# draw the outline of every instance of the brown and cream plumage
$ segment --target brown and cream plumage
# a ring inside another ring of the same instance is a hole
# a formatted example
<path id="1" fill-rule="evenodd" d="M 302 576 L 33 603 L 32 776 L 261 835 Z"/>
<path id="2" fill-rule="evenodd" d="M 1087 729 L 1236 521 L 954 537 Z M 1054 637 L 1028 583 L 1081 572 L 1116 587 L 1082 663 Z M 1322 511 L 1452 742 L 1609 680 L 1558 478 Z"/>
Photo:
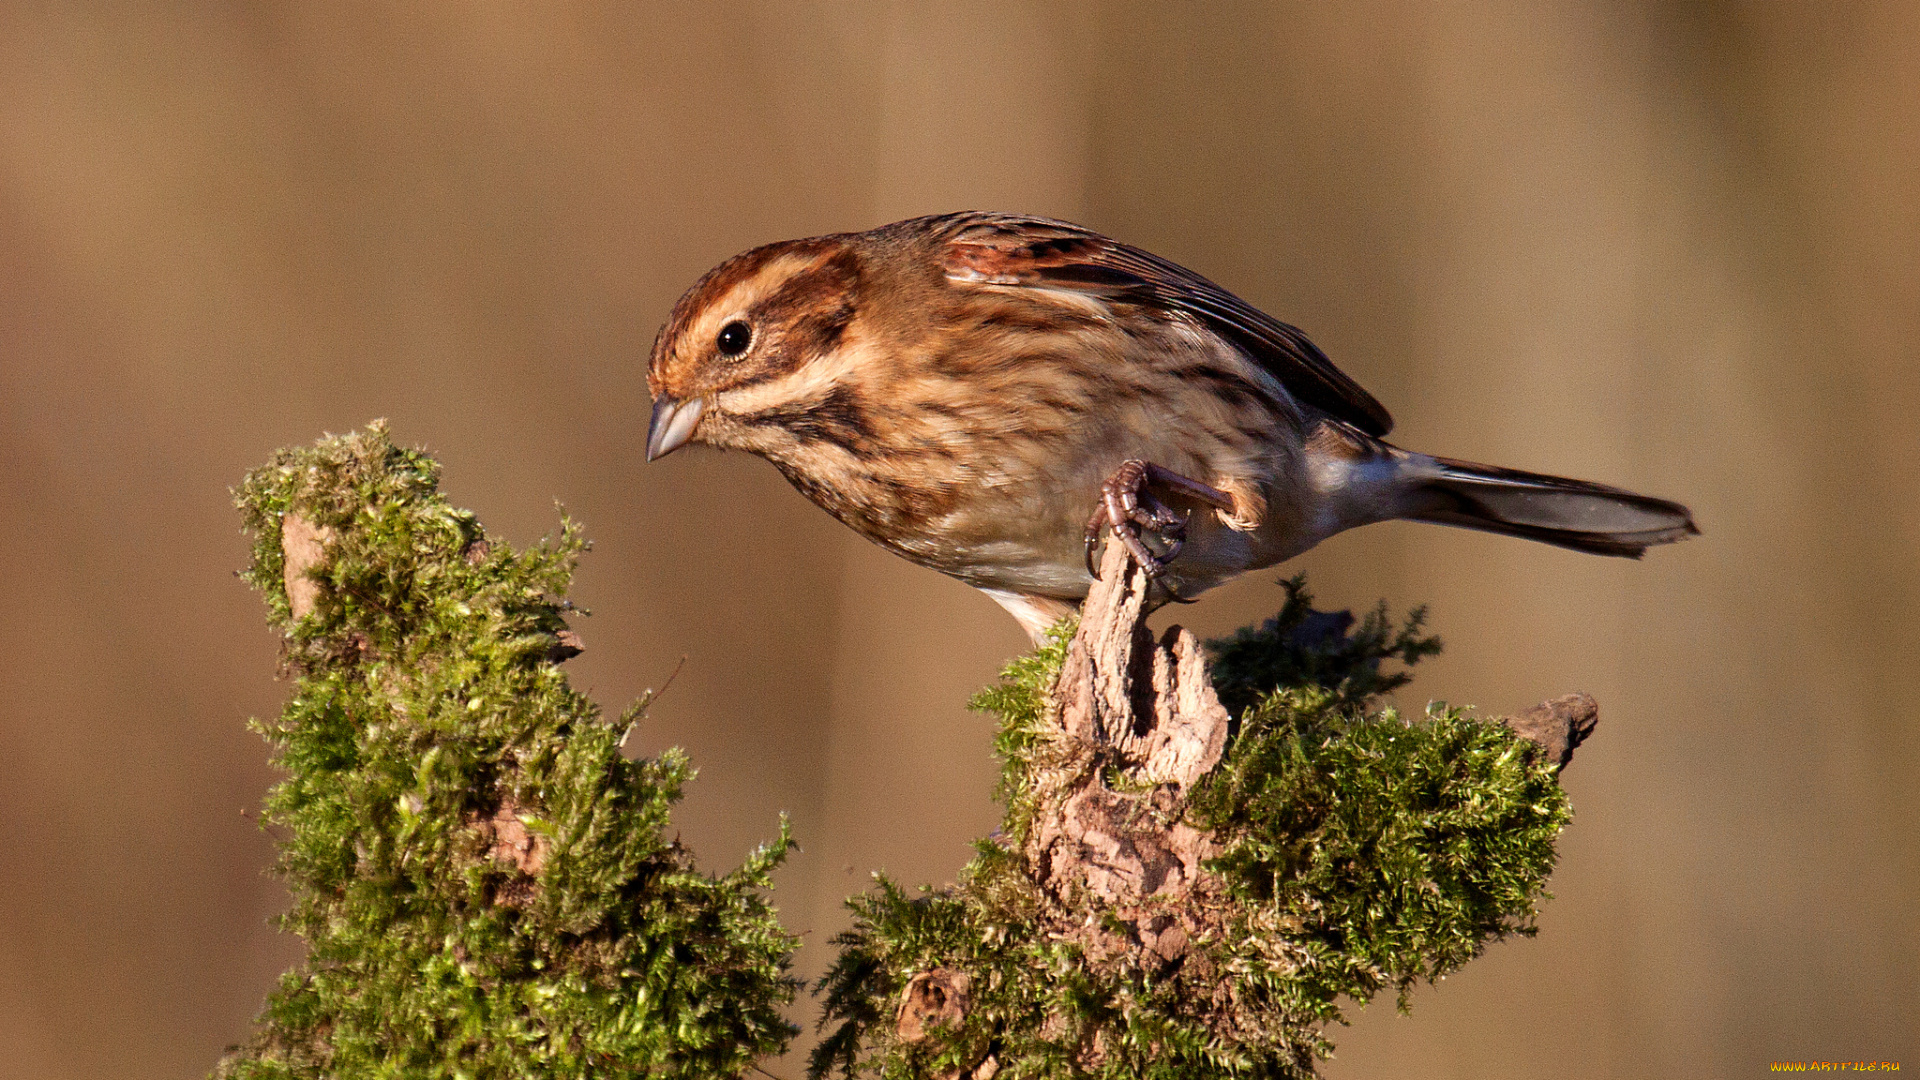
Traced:
<path id="1" fill-rule="evenodd" d="M 647 381 L 655 400 L 649 460 L 691 441 L 759 454 L 826 511 L 891 551 L 984 589 L 1035 635 L 1085 597 L 1090 583 L 1088 536 L 1105 524 L 1158 574 L 1169 598 L 1187 598 L 1245 571 L 1279 563 L 1344 529 L 1399 517 L 1461 526 L 1626 557 L 1696 532 L 1685 506 L 1619 489 L 1412 453 L 1384 442 L 1392 417 L 1304 336 L 1185 268 L 1063 221 L 977 212 L 913 219 L 862 232 L 771 244 L 734 257 L 707 274 L 681 298 L 654 345 Z"/>

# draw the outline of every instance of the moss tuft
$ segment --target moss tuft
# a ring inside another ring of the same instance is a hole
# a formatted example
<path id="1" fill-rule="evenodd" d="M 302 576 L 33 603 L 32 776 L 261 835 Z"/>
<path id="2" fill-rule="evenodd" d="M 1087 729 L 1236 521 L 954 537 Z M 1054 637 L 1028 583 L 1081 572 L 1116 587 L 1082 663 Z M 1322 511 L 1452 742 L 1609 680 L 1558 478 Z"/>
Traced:
<path id="1" fill-rule="evenodd" d="M 1412 681 L 1407 671 L 1382 671 L 1382 664 L 1392 660 L 1409 667 L 1442 650 L 1440 639 L 1420 632 L 1426 617 L 1425 606 L 1415 607 L 1395 630 L 1383 601 L 1356 623 L 1352 613 L 1313 610 L 1303 574 L 1280 582 L 1287 594 L 1282 610 L 1256 627 L 1244 627 L 1228 637 L 1208 642 L 1216 690 L 1228 711 L 1238 718 L 1276 689 L 1318 687 L 1330 693 L 1335 708 L 1357 708 Z"/>
<path id="2" fill-rule="evenodd" d="M 669 811 L 693 773 L 681 753 L 628 762 L 619 749 L 645 702 L 612 721 L 569 685 L 557 662 L 575 651 L 564 596 L 585 543 L 576 523 L 563 519 L 558 537 L 520 552 L 485 534 L 473 516 L 437 494 L 438 465 L 424 453 L 395 447 L 379 422 L 364 431 L 281 452 L 235 491 L 255 548 L 246 579 L 263 594 L 296 686 L 279 718 L 257 723 L 285 777 L 268 795 L 265 819 L 282 837 L 278 871 L 294 895 L 282 927 L 307 939 L 309 955 L 270 998 L 254 1040 L 226 1056 L 214 1073 L 220 1078 L 737 1076 L 758 1057 L 782 1051 L 794 1032 L 779 1014 L 796 989 L 786 970 L 793 946 L 764 897 L 769 876 L 791 847 L 786 827 L 730 875 L 709 877 L 668 833 Z M 289 578 L 281 528 L 292 521 L 322 538 L 319 561 Z"/>

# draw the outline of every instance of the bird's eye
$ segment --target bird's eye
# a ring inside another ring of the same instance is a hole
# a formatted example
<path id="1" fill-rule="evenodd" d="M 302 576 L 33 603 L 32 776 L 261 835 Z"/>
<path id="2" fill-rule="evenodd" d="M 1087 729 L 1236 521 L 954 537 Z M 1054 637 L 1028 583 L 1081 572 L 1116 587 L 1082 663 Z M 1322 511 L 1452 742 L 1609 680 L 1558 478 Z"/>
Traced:
<path id="1" fill-rule="evenodd" d="M 720 329 L 716 339 L 716 345 L 721 354 L 730 357 L 736 357 L 746 352 L 751 342 L 751 330 L 745 322 L 736 320 L 728 323 Z"/>

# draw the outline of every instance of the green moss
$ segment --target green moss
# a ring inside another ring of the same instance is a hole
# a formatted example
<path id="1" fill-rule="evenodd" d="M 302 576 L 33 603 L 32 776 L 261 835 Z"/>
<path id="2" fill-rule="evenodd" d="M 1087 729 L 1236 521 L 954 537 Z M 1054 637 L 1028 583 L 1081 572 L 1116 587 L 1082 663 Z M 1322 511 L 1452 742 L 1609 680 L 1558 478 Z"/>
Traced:
<path id="1" fill-rule="evenodd" d="M 1392 660 L 1409 667 L 1441 651 L 1439 638 L 1420 634 L 1427 613 L 1424 606 L 1414 608 L 1395 630 L 1383 601 L 1356 623 L 1351 613 L 1315 611 L 1303 575 L 1279 582 L 1288 593 L 1281 612 L 1256 627 L 1247 627 L 1208 643 L 1216 689 L 1227 710 L 1238 718 L 1276 689 L 1318 687 L 1332 694 L 1332 708 L 1357 708 L 1412 681 L 1410 673 L 1402 670 L 1382 671 L 1382 663 Z"/>
<path id="2" fill-rule="evenodd" d="M 918 1077 L 974 1068 L 991 1055 L 1001 1077 L 1308 1077 L 1331 1048 L 1323 1030 L 1342 1020 L 1341 997 L 1365 1002 L 1386 986 L 1401 992 L 1453 970 L 1506 933 L 1529 933 L 1569 810 L 1552 771 L 1503 725 L 1440 706 L 1409 722 L 1390 709 L 1366 712 L 1378 695 L 1407 681 L 1384 662 L 1414 663 L 1440 646 L 1419 632 L 1419 612 L 1393 630 L 1383 607 L 1362 620 L 1312 611 L 1303 584 L 1293 580 L 1285 609 L 1273 620 L 1213 645 L 1215 683 L 1239 721 L 1222 762 L 1193 792 L 1187 820 L 1211 832 L 1221 853 L 1208 865 L 1220 880 L 1215 929 L 1174 969 L 1153 970 L 1090 955 L 1059 931 L 1088 919 L 1118 919 L 1111 911 L 1048 911 L 1020 855 L 1062 752 L 1043 726 L 1046 695 L 1062 662 L 1071 626 L 1062 626 L 1042 649 L 1015 662 L 972 704 L 999 717 L 1006 823 L 949 889 L 911 894 L 889 881 L 850 902 L 856 925 L 837 940 L 842 954 L 822 982 L 825 1037 L 813 1056 L 811 1075 Z M 969 1000 L 963 1020 L 912 1042 L 895 1030 L 898 1006 L 910 979 L 935 967 L 966 976 Z"/>
<path id="3" fill-rule="evenodd" d="M 1474 957 L 1486 943 L 1511 933 L 1532 934 L 1531 918 L 1554 862 L 1554 841 L 1571 814 L 1552 769 L 1534 758 L 1529 745 L 1501 724 L 1481 721 L 1449 706 L 1431 706 L 1423 719 L 1407 722 L 1390 708 L 1366 717 L 1329 707 L 1335 696 L 1316 687 L 1277 690 L 1249 714 L 1228 758 L 1195 797 L 1193 816 L 1229 841 L 1215 865 L 1252 913 L 1274 912 L 1311 960 L 1291 973 L 1284 993 L 1322 1018 L 1338 1019 L 1337 996 L 1365 1001 L 1385 985 L 1406 993 L 1419 979 L 1437 979 Z"/>
<path id="4" fill-rule="evenodd" d="M 786 973 L 793 944 L 764 898 L 769 876 L 790 848 L 786 829 L 727 876 L 707 876 L 668 832 L 670 808 L 693 773 L 682 754 L 628 762 L 618 749 L 645 703 L 610 721 L 560 671 L 570 575 L 586 545 L 576 524 L 563 520 L 557 539 L 513 551 L 437 494 L 437 464 L 423 453 L 395 447 L 378 423 L 365 431 L 282 453 L 247 477 L 235 496 L 255 543 L 247 580 L 263 594 L 296 685 L 281 717 L 257 724 L 285 777 L 268 795 L 265 818 L 282 839 L 278 870 L 294 896 L 282 927 L 306 938 L 310 954 L 269 999 L 257 1037 L 221 1062 L 216 1077 L 440 1077 L 733 1076 L 786 1045 L 794 1031 L 779 1015 L 796 986 Z M 295 619 L 284 580 L 281 526 L 291 513 L 330 531 L 313 611 Z"/>

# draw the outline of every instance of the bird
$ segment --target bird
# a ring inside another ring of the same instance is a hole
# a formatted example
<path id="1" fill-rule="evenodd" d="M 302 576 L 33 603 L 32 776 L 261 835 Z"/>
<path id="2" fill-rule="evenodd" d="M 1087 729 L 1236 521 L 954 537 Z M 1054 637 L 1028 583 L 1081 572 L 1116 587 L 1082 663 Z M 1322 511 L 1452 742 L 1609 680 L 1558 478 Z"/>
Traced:
<path id="1" fill-rule="evenodd" d="M 1299 331 L 1177 263 L 1064 220 L 971 210 L 909 219 L 868 230 L 766 244 L 725 260 L 687 289 L 655 337 L 646 374 L 653 405 L 645 455 L 650 463 L 691 442 L 764 457 L 804 496 L 879 546 L 978 588 L 1008 611 L 1036 643 L 1083 602 L 1097 574 L 1094 551 L 1105 535 L 1124 545 L 1151 580 L 1151 606 L 1188 601 L 1228 579 L 1289 560 L 1344 529 L 1404 518 L 1535 540 L 1575 551 L 1625 557 L 1699 533 L 1685 505 L 1609 486 L 1413 452 L 1387 442 L 1391 414 Z"/>

